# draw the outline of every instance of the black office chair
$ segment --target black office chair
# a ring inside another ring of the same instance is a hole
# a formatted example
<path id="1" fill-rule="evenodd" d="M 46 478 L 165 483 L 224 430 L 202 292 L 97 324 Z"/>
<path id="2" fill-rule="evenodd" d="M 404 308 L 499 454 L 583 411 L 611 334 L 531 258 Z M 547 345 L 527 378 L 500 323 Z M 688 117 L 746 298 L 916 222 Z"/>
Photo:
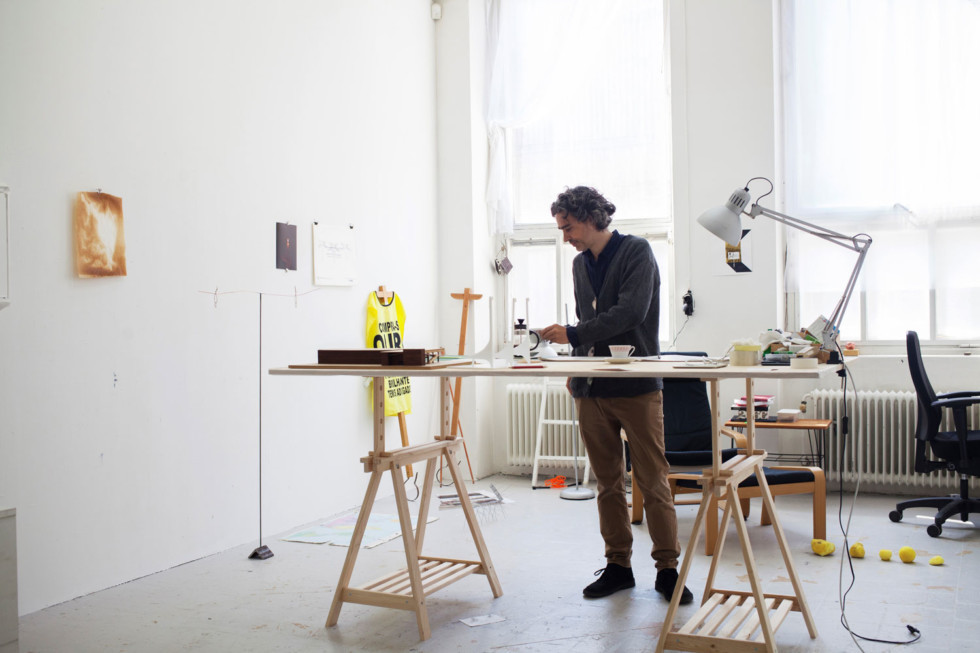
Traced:
<path id="1" fill-rule="evenodd" d="M 943 469 L 960 475 L 960 494 L 941 497 L 918 498 L 898 503 L 889 516 L 892 522 L 901 522 L 904 510 L 915 507 L 929 507 L 938 509 L 934 522 L 926 530 L 931 537 L 938 537 L 942 532 L 942 524 L 952 516 L 959 515 L 963 521 L 968 521 L 970 513 L 980 513 L 980 500 L 969 498 L 969 476 L 980 476 L 980 430 L 969 430 L 967 423 L 967 407 L 980 402 L 980 391 L 956 392 L 937 395 L 926 374 L 917 333 L 911 330 L 907 334 L 907 354 L 909 367 L 917 397 L 917 410 L 914 472 L 930 473 Z M 955 431 L 939 431 L 944 408 L 951 409 Z M 926 458 L 930 450 L 935 459 Z"/>

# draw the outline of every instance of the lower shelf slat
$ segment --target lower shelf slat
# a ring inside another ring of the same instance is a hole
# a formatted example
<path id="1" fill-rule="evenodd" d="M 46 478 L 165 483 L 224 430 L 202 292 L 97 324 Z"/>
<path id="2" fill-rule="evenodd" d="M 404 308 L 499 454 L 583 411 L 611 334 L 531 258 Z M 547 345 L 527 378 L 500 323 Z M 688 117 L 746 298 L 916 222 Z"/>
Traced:
<path id="1" fill-rule="evenodd" d="M 345 596 L 345 601 L 373 605 L 382 605 L 388 607 L 399 607 L 402 603 L 401 599 L 413 597 L 411 578 L 407 567 L 355 588 L 350 588 Z M 422 583 L 423 596 L 427 596 L 471 574 L 485 574 L 482 563 L 473 561 L 419 558 L 419 567 Z"/>
<path id="2" fill-rule="evenodd" d="M 676 631 L 668 634 L 666 642 L 666 649 L 694 651 L 721 650 L 737 653 L 762 652 L 767 650 L 763 635 L 752 638 L 759 631 L 760 619 L 753 596 L 745 592 L 732 592 L 715 590 L 704 602 L 701 608 L 689 621 Z M 778 595 L 763 595 L 773 633 L 781 626 L 790 611 L 800 611 L 793 597 Z M 737 630 L 738 634 L 734 638 L 730 635 Z"/>

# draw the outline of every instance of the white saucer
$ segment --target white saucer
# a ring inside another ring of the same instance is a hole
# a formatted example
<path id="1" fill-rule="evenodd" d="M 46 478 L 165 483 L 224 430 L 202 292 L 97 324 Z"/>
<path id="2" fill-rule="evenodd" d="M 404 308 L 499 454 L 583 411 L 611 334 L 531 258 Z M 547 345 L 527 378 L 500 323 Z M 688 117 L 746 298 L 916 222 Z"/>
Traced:
<path id="1" fill-rule="evenodd" d="M 635 359 L 630 357 L 624 358 L 616 358 L 610 357 L 606 359 L 607 363 L 620 365 L 621 364 L 627 364 L 632 363 Z"/>

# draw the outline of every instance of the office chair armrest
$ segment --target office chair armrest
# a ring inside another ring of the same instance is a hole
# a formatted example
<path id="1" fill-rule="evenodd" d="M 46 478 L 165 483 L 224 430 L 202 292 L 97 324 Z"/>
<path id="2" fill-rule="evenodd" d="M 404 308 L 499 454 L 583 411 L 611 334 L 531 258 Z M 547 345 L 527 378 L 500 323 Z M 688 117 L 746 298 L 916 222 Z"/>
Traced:
<path id="1" fill-rule="evenodd" d="M 956 393 L 950 393 L 943 395 L 938 395 L 938 399 L 930 404 L 934 407 L 941 408 L 946 408 L 965 407 L 980 403 L 980 393 L 966 392 L 958 392 Z"/>
<path id="2" fill-rule="evenodd" d="M 937 394 L 937 399 L 951 398 L 972 397 L 980 397 L 980 391 L 960 391 L 956 392 Z"/>

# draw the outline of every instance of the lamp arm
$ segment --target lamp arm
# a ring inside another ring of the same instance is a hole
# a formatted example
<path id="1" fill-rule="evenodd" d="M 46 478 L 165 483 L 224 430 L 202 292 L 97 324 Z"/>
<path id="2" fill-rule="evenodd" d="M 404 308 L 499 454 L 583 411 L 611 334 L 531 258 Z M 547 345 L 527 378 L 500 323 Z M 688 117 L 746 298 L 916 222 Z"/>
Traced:
<path id="1" fill-rule="evenodd" d="M 859 251 L 859 255 L 848 281 L 843 294 L 838 302 L 821 335 L 821 342 L 830 347 L 839 332 L 840 323 L 856 285 L 857 280 L 871 241 L 868 239 L 864 245 Z"/>
<path id="2" fill-rule="evenodd" d="M 838 232 L 780 213 L 754 203 L 746 214 L 753 218 L 762 215 L 820 238 L 858 252 L 865 250 L 870 243 L 870 239 L 865 236 L 847 236 Z"/>
<path id="3" fill-rule="evenodd" d="M 800 230 L 858 253 L 858 257 L 841 297 L 820 336 L 823 347 L 828 348 L 833 348 L 833 343 L 839 332 L 840 323 L 855 288 L 857 280 L 872 239 L 864 234 L 849 236 L 840 233 L 775 211 L 758 205 L 754 203 L 746 214 L 753 218 L 759 215 L 764 215 L 776 221 Z"/>

